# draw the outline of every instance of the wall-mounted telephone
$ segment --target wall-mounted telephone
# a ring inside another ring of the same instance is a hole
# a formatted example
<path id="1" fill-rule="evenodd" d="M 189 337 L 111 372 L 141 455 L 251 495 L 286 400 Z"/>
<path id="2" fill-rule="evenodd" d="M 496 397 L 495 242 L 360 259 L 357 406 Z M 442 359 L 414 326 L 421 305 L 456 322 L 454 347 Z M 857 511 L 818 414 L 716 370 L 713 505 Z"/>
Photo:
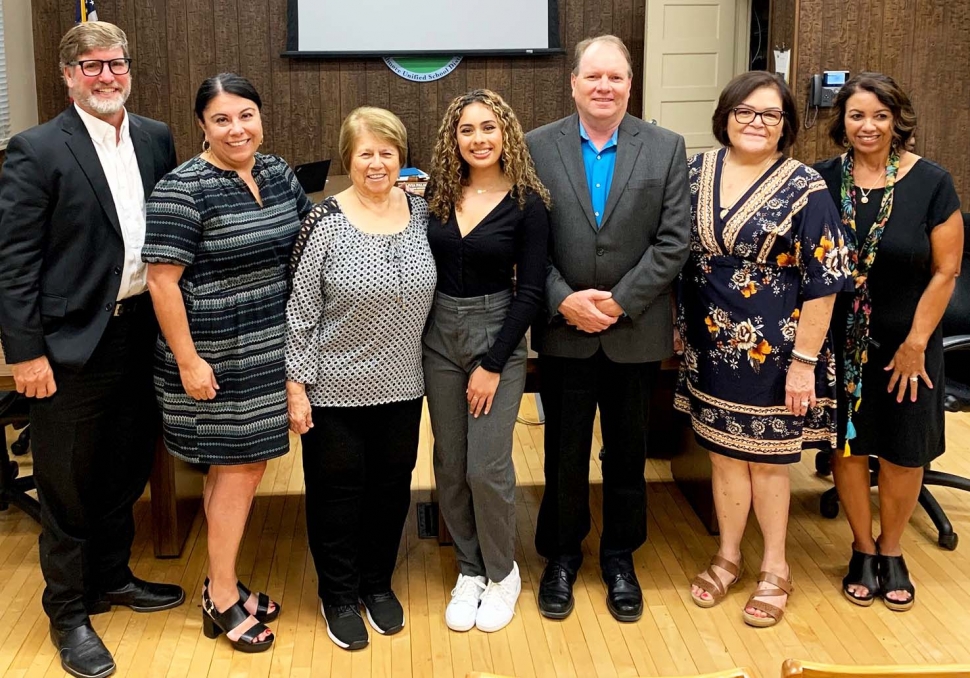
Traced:
<path id="1" fill-rule="evenodd" d="M 826 71 L 812 75 L 810 80 L 809 93 L 806 109 L 805 124 L 806 129 L 812 127 L 816 122 L 819 108 L 829 108 L 834 106 L 835 98 L 848 79 L 849 71 L 838 70 L 840 71 Z M 814 115 L 810 118 L 808 114 L 808 108 L 814 109 Z"/>

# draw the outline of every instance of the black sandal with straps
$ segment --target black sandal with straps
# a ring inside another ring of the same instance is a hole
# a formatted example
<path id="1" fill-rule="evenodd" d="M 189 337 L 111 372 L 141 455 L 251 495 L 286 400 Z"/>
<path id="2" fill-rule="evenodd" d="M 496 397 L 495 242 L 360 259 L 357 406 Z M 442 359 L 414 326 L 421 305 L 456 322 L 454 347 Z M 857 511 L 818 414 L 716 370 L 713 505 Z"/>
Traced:
<path id="1" fill-rule="evenodd" d="M 279 616 L 281 611 L 281 604 L 273 600 L 265 593 L 259 592 L 257 595 L 257 611 L 252 615 L 260 622 L 264 623 L 269 623 L 276 620 Z M 237 580 L 237 588 L 239 595 L 239 602 L 245 605 L 252 593 L 242 582 Z M 204 580 L 203 587 L 206 591 L 210 584 L 208 577 Z M 275 605 L 275 609 L 270 610 L 270 604 Z"/>
<path id="2" fill-rule="evenodd" d="M 273 600 L 266 594 L 260 591 L 257 595 L 257 611 L 253 616 L 259 621 L 263 623 L 268 623 L 274 621 L 279 617 L 281 610 L 281 604 Z M 241 581 L 237 581 L 237 589 L 240 595 L 240 600 L 244 603 L 248 600 L 252 593 Z M 275 605 L 275 609 L 270 610 L 270 604 Z"/>
<path id="3" fill-rule="evenodd" d="M 913 607 L 915 600 L 915 588 L 909 576 L 908 568 L 902 555 L 896 556 L 889 556 L 880 554 L 878 558 L 879 566 L 879 575 L 881 583 L 881 596 L 886 606 L 891 610 L 900 612 L 909 610 Z M 904 591 L 909 593 L 909 598 L 903 602 L 889 598 L 888 594 L 895 591 Z"/>
<path id="4" fill-rule="evenodd" d="M 853 548 L 852 555 L 849 563 L 847 575 L 842 579 L 842 590 L 845 597 L 854 604 L 865 607 L 871 606 L 875 599 L 880 596 L 880 586 L 878 576 L 878 555 L 860 552 Z M 865 587 L 868 591 L 867 595 L 863 596 L 849 590 L 849 586 Z"/>
<path id="5" fill-rule="evenodd" d="M 207 638 L 214 639 L 223 633 L 227 633 L 245 623 L 251 616 L 240 602 L 235 603 L 223 612 L 218 611 L 211 599 L 206 588 L 203 592 L 203 607 L 202 611 L 203 631 Z M 271 631 L 269 636 L 263 640 L 258 640 L 259 636 L 270 629 L 258 621 L 243 633 L 237 641 L 227 637 L 235 650 L 246 653 L 258 653 L 270 649 L 276 639 Z"/>

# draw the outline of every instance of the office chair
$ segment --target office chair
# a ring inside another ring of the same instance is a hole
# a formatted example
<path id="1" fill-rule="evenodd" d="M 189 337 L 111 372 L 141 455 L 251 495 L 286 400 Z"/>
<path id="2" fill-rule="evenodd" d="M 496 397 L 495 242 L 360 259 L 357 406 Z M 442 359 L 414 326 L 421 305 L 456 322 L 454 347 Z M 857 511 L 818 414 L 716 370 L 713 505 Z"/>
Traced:
<path id="1" fill-rule="evenodd" d="M 970 371 L 967 359 L 961 352 L 970 351 L 970 213 L 963 213 L 965 238 L 962 266 L 963 274 L 957 278 L 955 289 L 942 320 L 944 339 L 943 344 L 947 377 L 945 387 L 945 408 L 951 412 L 970 411 Z M 970 479 L 948 473 L 932 470 L 927 465 L 919 498 L 919 502 L 934 524 L 938 532 L 938 545 L 945 549 L 956 550 L 958 538 L 945 512 L 928 488 L 933 485 L 970 492 Z M 833 487 L 822 494 L 820 501 L 820 513 L 824 518 L 835 518 L 839 512 L 837 490 Z M 831 474 L 831 460 L 829 452 L 818 452 L 815 458 L 816 472 L 823 477 Z M 879 461 L 877 457 L 869 457 L 870 486 L 876 486 L 878 481 Z"/>
<path id="2" fill-rule="evenodd" d="M 40 523 L 40 507 L 39 502 L 26 493 L 35 488 L 32 476 L 19 477 L 19 466 L 17 462 L 10 459 L 6 445 L 4 443 L 4 453 L 0 460 L 0 511 L 8 509 L 10 504 L 17 506 L 36 521 Z M 28 405 L 25 398 L 14 392 L 0 393 L 0 429 L 4 429 L 8 425 L 12 425 L 16 428 L 23 428 L 28 422 Z M 26 429 L 10 448 L 21 446 L 21 454 L 26 452 Z"/>

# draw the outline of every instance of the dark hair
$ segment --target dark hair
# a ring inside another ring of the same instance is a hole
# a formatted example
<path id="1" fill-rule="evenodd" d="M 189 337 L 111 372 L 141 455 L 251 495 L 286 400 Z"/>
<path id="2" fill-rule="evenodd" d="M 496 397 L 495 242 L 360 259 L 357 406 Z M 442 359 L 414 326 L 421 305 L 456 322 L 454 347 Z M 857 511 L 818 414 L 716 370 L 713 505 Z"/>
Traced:
<path id="1" fill-rule="evenodd" d="M 198 89 L 195 101 L 195 113 L 199 121 L 204 121 L 204 112 L 209 103 L 219 94 L 223 92 L 229 93 L 251 101 L 261 110 L 262 104 L 261 99 L 256 89 L 248 79 L 234 73 L 222 73 L 206 79 Z"/>
<path id="2" fill-rule="evenodd" d="M 712 117 L 712 129 L 714 137 L 724 146 L 730 148 L 731 144 L 727 133 L 729 118 L 733 109 L 740 105 L 755 90 L 765 87 L 772 87 L 777 90 L 782 101 L 783 119 L 782 123 L 783 129 L 777 145 L 778 151 L 785 151 L 795 144 L 799 127 L 798 113 L 792 93 L 786 82 L 778 75 L 765 71 L 750 71 L 738 75 L 729 82 L 721 93 L 715 110 Z"/>
<path id="3" fill-rule="evenodd" d="M 836 97 L 834 105 L 835 111 L 829 127 L 829 136 L 837 144 L 841 146 L 845 145 L 847 138 L 845 127 L 845 118 L 848 99 L 853 95 L 861 91 L 871 92 L 885 106 L 890 109 L 893 119 L 893 127 L 892 132 L 896 146 L 901 148 L 914 132 L 917 124 L 916 113 L 908 96 L 890 76 L 874 72 L 863 72 L 852 77 L 842 88 Z"/>

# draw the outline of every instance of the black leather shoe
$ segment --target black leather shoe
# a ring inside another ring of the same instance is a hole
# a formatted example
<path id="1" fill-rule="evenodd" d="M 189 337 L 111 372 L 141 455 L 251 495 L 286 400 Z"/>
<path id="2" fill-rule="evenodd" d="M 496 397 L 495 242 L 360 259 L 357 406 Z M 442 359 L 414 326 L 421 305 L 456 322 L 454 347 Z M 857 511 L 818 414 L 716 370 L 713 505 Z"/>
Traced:
<path id="1" fill-rule="evenodd" d="M 127 585 L 120 589 L 113 591 L 105 592 L 100 600 L 87 603 L 88 614 L 96 614 L 108 611 L 111 606 L 126 606 L 136 612 L 154 612 L 174 608 L 182 604 L 185 600 L 185 592 L 179 585 L 149 582 L 134 577 Z"/>
<path id="2" fill-rule="evenodd" d="M 627 571 L 615 574 L 607 580 L 608 591 L 607 598 L 608 609 L 615 619 L 622 622 L 634 622 L 640 619 L 643 609 L 642 591 L 634 571 Z"/>
<path id="3" fill-rule="evenodd" d="M 62 668 L 68 673 L 79 678 L 103 678 L 114 673 L 117 669 L 112 656 L 90 624 L 86 623 L 69 631 L 61 632 L 50 626 L 50 637 L 58 651 Z"/>
<path id="4" fill-rule="evenodd" d="M 576 573 L 571 571 L 557 561 L 549 561 L 545 568 L 540 581 L 538 596 L 538 604 L 540 612 L 545 617 L 555 619 L 564 619 L 573 611 L 574 601 L 572 590 L 576 577 Z"/>

